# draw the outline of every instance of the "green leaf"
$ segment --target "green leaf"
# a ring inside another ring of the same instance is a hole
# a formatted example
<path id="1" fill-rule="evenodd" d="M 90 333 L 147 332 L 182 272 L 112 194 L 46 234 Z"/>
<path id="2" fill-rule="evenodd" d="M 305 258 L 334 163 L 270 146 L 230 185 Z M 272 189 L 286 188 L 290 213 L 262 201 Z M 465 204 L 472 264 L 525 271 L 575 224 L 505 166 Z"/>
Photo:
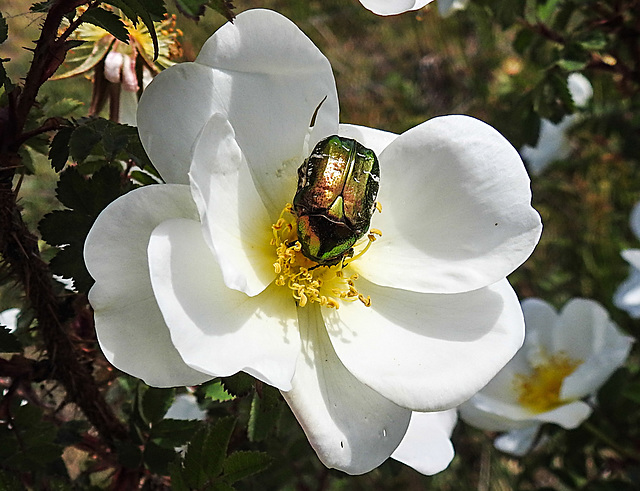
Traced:
<path id="1" fill-rule="evenodd" d="M 146 444 L 143 454 L 144 463 L 151 472 L 156 474 L 163 475 L 167 474 L 169 470 L 169 464 L 176 458 L 176 452 L 174 448 L 168 448 L 159 446 L 151 441 Z"/>
<path id="2" fill-rule="evenodd" d="M 98 26 L 110 33 L 116 38 L 126 44 L 129 43 L 128 31 L 119 16 L 114 13 L 101 8 L 90 8 L 81 17 L 82 21 L 88 23 Z"/>
<path id="3" fill-rule="evenodd" d="M 264 441 L 270 433 L 275 427 L 278 420 L 281 414 L 282 408 L 281 400 L 279 391 L 267 385 L 263 385 L 260 393 L 256 391 L 253 397 L 248 427 L 248 436 L 251 441 Z"/>
<path id="4" fill-rule="evenodd" d="M 105 36 L 94 43 L 88 56 L 86 54 L 87 49 L 78 50 L 77 56 L 73 60 L 67 59 L 67 62 L 73 64 L 74 61 L 81 59 L 81 63 L 65 72 L 58 73 L 50 80 L 57 80 L 69 78 L 86 72 L 94 67 L 106 56 L 115 40 L 113 37 Z M 81 53 L 85 53 L 85 56 L 81 56 Z"/>
<path id="5" fill-rule="evenodd" d="M 30 10 L 32 12 L 42 13 L 47 12 L 50 8 L 53 2 L 52 0 L 48 0 L 48 1 L 37 2 L 31 5 Z"/>
<path id="6" fill-rule="evenodd" d="M 71 136 L 69 143 L 69 149 L 71 157 L 76 161 L 80 163 L 84 161 L 92 152 L 94 148 L 102 139 L 101 133 L 106 125 L 106 120 L 98 119 L 77 127 Z"/>
<path id="7" fill-rule="evenodd" d="M 21 344 L 15 335 L 9 331 L 9 329 L 4 326 L 0 325 L 0 353 L 14 353 L 21 352 L 22 348 Z"/>
<path id="8" fill-rule="evenodd" d="M 202 448 L 202 455 L 204 460 L 202 464 L 205 473 L 211 480 L 220 475 L 231 435 L 235 426 L 235 419 L 229 417 L 219 419 L 212 427 L 211 426 Z"/>
<path id="9" fill-rule="evenodd" d="M 205 7 L 209 7 L 224 16 L 227 20 L 232 22 L 235 17 L 232 9 L 234 8 L 232 1 L 228 0 L 175 0 L 175 4 L 181 13 L 190 18 L 197 21 L 205 12 Z"/>
<path id="10" fill-rule="evenodd" d="M 153 62 L 157 59 L 159 52 L 159 48 L 157 36 L 155 31 L 154 20 L 161 20 L 166 12 L 163 0 L 116 0 L 113 4 L 120 4 L 125 15 L 136 25 L 139 17 L 147 28 L 152 39 L 154 50 Z"/>
<path id="11" fill-rule="evenodd" d="M 170 448 L 178 447 L 186 444 L 193 436 L 197 429 L 203 425 L 201 421 L 197 420 L 186 420 L 164 419 L 152 426 L 149 436 L 150 440 L 163 447 Z"/>
<path id="12" fill-rule="evenodd" d="M 174 462 L 170 463 L 168 467 L 171 478 L 171 487 L 172 491 L 190 491 L 190 488 L 187 483 L 184 476 L 184 470 L 181 464 L 181 461 L 178 457 Z"/>
<path id="13" fill-rule="evenodd" d="M 235 399 L 235 396 L 229 393 L 225 388 L 221 381 L 217 381 L 206 385 L 205 390 L 205 397 L 214 401 L 223 402 Z"/>
<path id="14" fill-rule="evenodd" d="M 266 469 L 271 464 L 272 460 L 268 454 L 262 452 L 248 451 L 240 451 L 232 454 L 225 460 L 223 468 L 223 478 L 225 482 L 231 484 L 239 480 L 262 471 Z"/>
<path id="15" fill-rule="evenodd" d="M 208 482 L 212 482 L 221 474 L 230 438 L 235 425 L 235 420 L 230 417 L 219 419 L 214 425 L 207 425 L 197 432 L 187 449 L 182 466 L 182 475 L 187 485 L 197 489 L 202 487 Z"/>
<path id="16" fill-rule="evenodd" d="M 588 62 L 587 61 L 577 60 L 562 59 L 557 61 L 556 65 L 568 72 L 574 72 L 583 70 L 587 66 Z"/>
<path id="17" fill-rule="evenodd" d="M 242 396 L 248 394 L 253 388 L 254 383 L 254 379 L 249 375 L 244 372 L 240 372 L 230 377 L 224 377 L 222 381 L 227 391 L 232 394 L 236 396 Z"/>
<path id="18" fill-rule="evenodd" d="M 48 157 L 51 161 L 51 166 L 56 172 L 60 172 L 64 167 L 69 157 L 69 142 L 74 129 L 73 127 L 62 127 L 55 135 L 51 142 Z"/>
<path id="19" fill-rule="evenodd" d="M 70 167 L 61 173 L 56 192 L 58 200 L 70 210 L 57 210 L 45 215 L 38 227 L 43 239 L 52 246 L 64 247 L 50 262 L 51 271 L 55 274 L 74 279 L 76 289 L 81 292 L 87 292 L 93 282 L 84 264 L 83 253 L 84 242 L 87 234 L 98 215 L 107 205 L 129 189 L 128 185 L 123 186 L 120 171 L 114 167 L 104 166 L 89 179 L 80 175 L 76 168 Z"/>
<path id="20" fill-rule="evenodd" d="M 209 3 L 209 0 L 175 0 L 176 6 L 181 13 L 193 20 L 198 20 L 204 14 L 206 5 Z"/>
<path id="21" fill-rule="evenodd" d="M 233 11 L 234 7 L 231 0 L 211 0 L 208 2 L 208 6 L 226 18 L 229 22 L 233 22 L 235 18 L 235 14 Z"/>
<path id="22" fill-rule="evenodd" d="M 152 425 L 162 420 L 175 398 L 175 389 L 164 389 L 144 386 L 141 383 L 138 389 L 143 391 L 139 408 L 140 416 L 145 423 Z"/>

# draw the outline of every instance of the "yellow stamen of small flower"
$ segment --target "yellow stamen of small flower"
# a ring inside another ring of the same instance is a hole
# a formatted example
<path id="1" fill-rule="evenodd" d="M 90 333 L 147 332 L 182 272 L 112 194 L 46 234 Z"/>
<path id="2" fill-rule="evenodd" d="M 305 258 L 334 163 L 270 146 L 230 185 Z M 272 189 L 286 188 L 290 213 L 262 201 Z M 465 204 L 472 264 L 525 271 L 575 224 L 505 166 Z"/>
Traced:
<path id="1" fill-rule="evenodd" d="M 275 246 L 277 259 L 273 266 L 276 277 L 275 284 L 290 289 L 299 306 L 303 307 L 309 303 L 317 303 L 326 307 L 338 309 L 340 305 L 339 300 L 348 301 L 360 301 L 367 307 L 371 305 L 370 297 L 362 295 L 355 286 L 358 274 L 346 275 L 344 269 L 347 265 L 364 254 L 374 240 L 376 235 L 381 236 L 381 231 L 371 228 L 366 245 L 360 251 L 361 243 L 355 246 L 359 251 L 356 255 L 347 258 L 334 265 L 323 265 L 311 260 L 302 254 L 296 231 L 296 216 L 292 206 L 289 202 L 283 210 L 278 219 L 272 226 L 273 236 L 269 244 Z"/>
<path id="2" fill-rule="evenodd" d="M 527 375 L 521 374 L 516 374 L 513 381 L 514 387 L 517 393 L 520 404 L 535 413 L 542 413 L 553 409 L 567 402 L 560 399 L 560 392 L 564 379 L 573 373 L 583 360 L 570 358 L 565 351 L 560 351 L 552 355 L 541 352 L 540 361 L 534 365 L 531 373 Z"/>

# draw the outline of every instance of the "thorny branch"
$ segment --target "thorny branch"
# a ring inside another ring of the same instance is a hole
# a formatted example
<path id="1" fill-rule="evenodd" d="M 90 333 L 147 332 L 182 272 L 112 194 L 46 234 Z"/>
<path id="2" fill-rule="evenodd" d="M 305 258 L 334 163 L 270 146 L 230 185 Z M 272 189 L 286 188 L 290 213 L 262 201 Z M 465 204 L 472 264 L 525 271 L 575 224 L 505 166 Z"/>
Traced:
<path id="1" fill-rule="evenodd" d="M 41 258 L 36 237 L 30 231 L 24 222 L 17 201 L 17 194 L 12 185 L 15 172 L 20 166 L 19 148 L 29 137 L 56 127 L 56 121 L 47 121 L 42 127 L 30 132 L 24 131 L 27 120 L 41 86 L 57 69 L 64 59 L 68 48 L 64 37 L 58 37 L 58 30 L 64 15 L 87 2 L 83 0 L 55 0 L 49 9 L 43 24 L 40 37 L 33 51 L 33 60 L 23 85 L 9 93 L 9 105 L 0 110 L 0 258 L 4 266 L 22 285 L 28 300 L 34 310 L 48 356 L 50 371 L 47 377 L 60 381 L 66 390 L 68 399 L 79 407 L 107 444 L 113 448 L 114 440 L 127 438 L 126 428 L 116 417 L 100 392 L 93 377 L 90 363 L 81 361 L 85 358 L 73 342 L 69 334 L 67 323 L 72 314 L 61 299 L 54 293 L 51 273 L 47 264 Z"/>

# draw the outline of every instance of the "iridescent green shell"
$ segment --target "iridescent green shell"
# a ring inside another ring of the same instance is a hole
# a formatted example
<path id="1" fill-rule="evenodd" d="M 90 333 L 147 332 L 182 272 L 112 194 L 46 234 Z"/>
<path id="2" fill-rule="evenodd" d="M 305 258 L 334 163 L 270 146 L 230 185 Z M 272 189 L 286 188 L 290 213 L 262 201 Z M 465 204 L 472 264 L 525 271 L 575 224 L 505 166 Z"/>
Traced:
<path id="1" fill-rule="evenodd" d="M 334 135 L 326 138 L 318 143 L 311 154 L 298 169 L 298 187 L 292 204 L 297 216 L 297 231 L 303 254 L 310 259 L 321 264 L 335 264 L 350 251 L 356 241 L 368 231 L 379 186 L 380 170 L 378 160 L 374 152 L 352 139 L 339 137 Z"/>

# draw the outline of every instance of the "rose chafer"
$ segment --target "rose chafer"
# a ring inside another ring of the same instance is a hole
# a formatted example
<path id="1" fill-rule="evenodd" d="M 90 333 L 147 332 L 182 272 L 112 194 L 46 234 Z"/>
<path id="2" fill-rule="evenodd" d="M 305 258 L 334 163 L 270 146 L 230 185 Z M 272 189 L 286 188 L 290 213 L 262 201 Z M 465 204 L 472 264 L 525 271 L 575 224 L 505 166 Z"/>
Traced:
<path id="1" fill-rule="evenodd" d="M 370 221 L 376 205 L 380 173 L 378 160 L 374 152 L 353 139 L 345 138 L 334 135 L 326 138 L 318 143 L 311 154 L 298 169 L 298 187 L 293 201 L 293 205 L 297 218 L 297 231 L 302 253 L 308 258 L 322 265 L 336 264 L 351 251 L 353 246 L 369 229 Z"/>

